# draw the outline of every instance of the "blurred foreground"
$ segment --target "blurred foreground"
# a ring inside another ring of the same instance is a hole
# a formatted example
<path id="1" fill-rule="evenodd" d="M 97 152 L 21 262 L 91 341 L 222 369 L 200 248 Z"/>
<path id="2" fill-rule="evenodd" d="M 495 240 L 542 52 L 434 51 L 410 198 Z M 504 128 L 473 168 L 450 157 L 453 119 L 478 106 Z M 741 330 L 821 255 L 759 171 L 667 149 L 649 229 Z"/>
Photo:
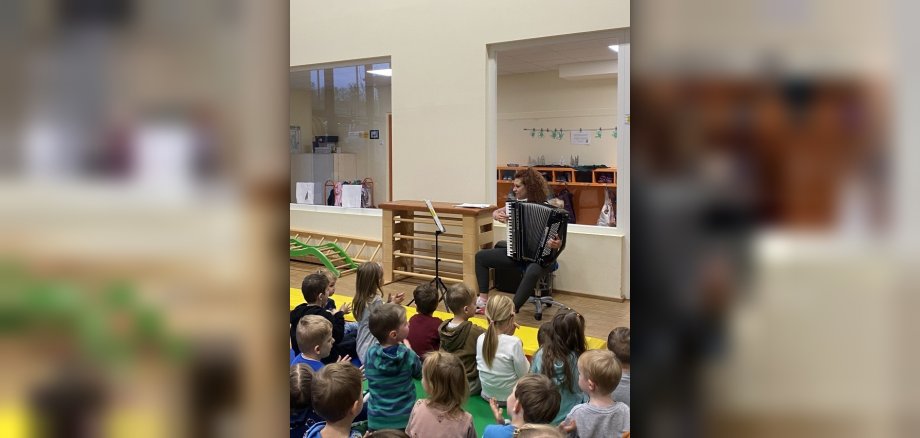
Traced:
<path id="1" fill-rule="evenodd" d="M 916 325 L 910 316 L 918 258 L 916 191 L 917 137 L 910 125 L 915 114 L 901 112 L 916 86 L 899 79 L 916 80 L 916 68 L 903 55 L 901 18 L 912 6 L 882 2 L 709 2 L 633 2 L 632 141 L 631 237 L 633 314 L 633 429 L 654 436 L 917 436 L 916 376 L 909 372 L 916 360 L 911 341 Z"/>
<path id="2" fill-rule="evenodd" d="M 284 350 L 285 329 L 272 334 L 269 323 L 285 304 L 267 298 L 287 288 L 285 255 L 273 249 L 283 243 L 286 224 L 287 171 L 287 5 L 210 0 L 187 3 L 109 0 L 105 1 L 14 1 L 2 5 L 3 28 L 0 121 L 0 340 L 5 369 L 0 381 L 0 436 L 277 436 L 285 433 L 284 379 L 275 377 L 267 359 Z"/>

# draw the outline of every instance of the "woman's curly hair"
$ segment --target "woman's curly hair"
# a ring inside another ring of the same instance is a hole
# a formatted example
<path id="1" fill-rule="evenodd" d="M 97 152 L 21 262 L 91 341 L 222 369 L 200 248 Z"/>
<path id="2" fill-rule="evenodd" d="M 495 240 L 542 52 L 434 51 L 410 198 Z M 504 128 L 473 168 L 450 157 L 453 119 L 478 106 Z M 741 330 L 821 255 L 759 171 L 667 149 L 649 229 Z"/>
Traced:
<path id="1" fill-rule="evenodd" d="M 550 197 L 551 193 L 548 185 L 541 173 L 537 171 L 532 167 L 528 167 L 515 173 L 514 179 L 520 179 L 527 193 L 527 199 L 531 202 L 536 202 L 541 203 L 546 201 Z"/>

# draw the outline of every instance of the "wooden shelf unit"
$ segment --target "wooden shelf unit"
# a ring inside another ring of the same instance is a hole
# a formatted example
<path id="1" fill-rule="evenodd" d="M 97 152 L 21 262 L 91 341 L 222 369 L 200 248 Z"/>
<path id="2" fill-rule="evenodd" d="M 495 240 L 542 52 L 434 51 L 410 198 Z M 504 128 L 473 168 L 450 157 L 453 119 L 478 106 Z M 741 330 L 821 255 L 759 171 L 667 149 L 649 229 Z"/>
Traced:
<path id="1" fill-rule="evenodd" d="M 572 194 L 576 220 L 577 224 L 595 225 L 603 207 L 605 198 L 604 190 L 608 188 L 615 189 L 617 185 L 617 168 L 600 168 L 590 171 L 590 175 L 586 175 L 586 171 L 580 172 L 573 168 L 556 166 L 554 167 L 535 167 L 533 168 L 543 174 L 553 192 L 558 193 L 564 189 L 568 189 Z M 514 173 L 527 167 L 515 167 L 499 166 L 497 170 L 497 203 L 499 208 L 504 207 L 506 197 L 511 190 Z"/>
<path id="2" fill-rule="evenodd" d="M 434 222 L 424 201 L 408 201 L 381 202 L 383 235 L 381 241 L 383 245 L 382 255 L 383 259 L 384 283 L 390 283 L 406 277 L 411 277 L 429 280 L 433 278 L 434 244 Z M 475 290 L 477 284 L 475 274 L 475 254 L 481 249 L 493 246 L 492 212 L 498 207 L 491 206 L 484 208 L 456 208 L 455 203 L 433 202 L 433 207 L 447 232 L 439 237 L 441 279 L 447 283 L 463 282 Z M 419 241 L 432 244 L 421 246 L 415 244 Z"/>

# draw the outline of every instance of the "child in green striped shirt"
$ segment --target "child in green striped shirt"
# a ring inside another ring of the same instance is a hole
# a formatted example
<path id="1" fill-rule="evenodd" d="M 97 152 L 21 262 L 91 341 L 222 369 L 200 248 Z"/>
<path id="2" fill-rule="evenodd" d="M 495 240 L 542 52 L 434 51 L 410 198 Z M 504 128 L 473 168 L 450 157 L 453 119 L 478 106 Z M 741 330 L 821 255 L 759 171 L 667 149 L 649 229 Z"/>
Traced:
<path id="1" fill-rule="evenodd" d="M 370 397 L 368 404 L 368 425 L 370 430 L 389 429 L 405 429 L 416 400 L 415 388 L 413 379 L 420 379 L 422 374 L 422 365 L 418 357 L 405 340 L 409 331 L 405 308 L 394 303 L 386 303 L 374 308 L 369 316 L 369 330 L 379 342 L 369 349 L 365 358 L 365 374 L 367 378 Z"/>

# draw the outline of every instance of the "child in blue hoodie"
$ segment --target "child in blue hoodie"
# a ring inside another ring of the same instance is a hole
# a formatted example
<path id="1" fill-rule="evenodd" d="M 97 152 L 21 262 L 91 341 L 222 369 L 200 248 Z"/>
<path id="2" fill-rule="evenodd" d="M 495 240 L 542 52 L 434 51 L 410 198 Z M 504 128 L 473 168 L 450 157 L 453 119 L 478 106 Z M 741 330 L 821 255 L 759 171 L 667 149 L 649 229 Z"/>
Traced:
<path id="1" fill-rule="evenodd" d="M 369 330 L 379 342 L 369 349 L 365 358 L 365 374 L 367 378 L 370 397 L 368 404 L 368 425 L 370 430 L 387 429 L 405 429 L 416 400 L 415 386 L 412 379 L 420 379 L 422 374 L 422 364 L 418 357 L 405 340 L 409 332 L 405 309 L 399 305 L 387 302 L 373 309 L 369 317 Z"/>
<path id="2" fill-rule="evenodd" d="M 327 421 L 313 424 L 307 431 L 303 438 L 320 438 L 324 436 L 338 436 L 352 438 L 361 438 L 362 434 L 357 430 L 352 428 L 352 422 L 361 411 L 363 407 L 363 400 L 361 392 L 362 373 L 350 363 L 333 363 L 322 368 L 314 377 L 312 384 L 312 403 L 314 411 Z"/>

